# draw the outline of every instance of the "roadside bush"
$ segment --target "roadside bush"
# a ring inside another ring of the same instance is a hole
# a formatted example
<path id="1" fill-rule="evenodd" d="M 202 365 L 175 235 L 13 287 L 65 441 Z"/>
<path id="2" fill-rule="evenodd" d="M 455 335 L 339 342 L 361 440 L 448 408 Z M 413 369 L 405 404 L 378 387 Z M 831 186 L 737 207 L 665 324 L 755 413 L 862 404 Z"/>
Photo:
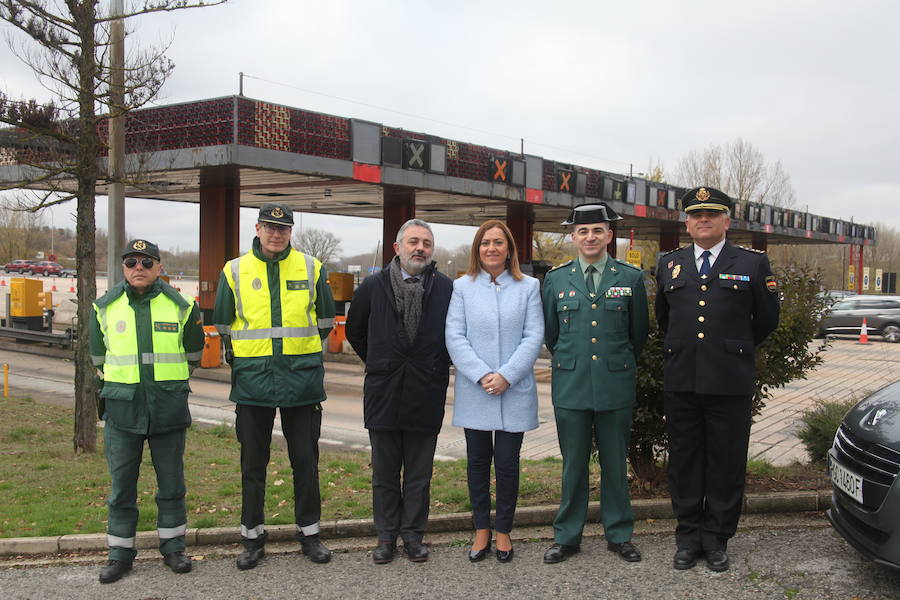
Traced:
<path id="1" fill-rule="evenodd" d="M 801 426 L 796 435 L 804 445 L 811 460 L 815 462 L 824 461 L 832 445 L 834 436 L 845 414 L 857 403 L 856 398 L 842 401 L 819 401 L 814 408 L 803 413 L 800 419 Z"/>

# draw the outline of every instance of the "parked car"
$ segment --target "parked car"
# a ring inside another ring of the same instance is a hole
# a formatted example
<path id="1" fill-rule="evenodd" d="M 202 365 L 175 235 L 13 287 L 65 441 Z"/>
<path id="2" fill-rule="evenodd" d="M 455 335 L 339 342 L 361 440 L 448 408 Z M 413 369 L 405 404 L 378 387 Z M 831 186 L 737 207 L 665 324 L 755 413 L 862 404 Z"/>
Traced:
<path id="1" fill-rule="evenodd" d="M 846 414 L 835 436 L 833 446 L 828 455 L 828 468 L 833 488 L 831 507 L 825 514 L 839 534 L 863 555 L 878 564 L 900 571 L 900 474 L 900 380 L 883 388 L 865 398 Z"/>
<path id="2" fill-rule="evenodd" d="M 893 343 L 900 342 L 900 296 L 888 296 L 866 295 L 864 296 L 851 296 L 836 303 L 826 311 L 819 325 L 817 333 L 819 337 L 829 334 L 859 334 L 863 319 L 867 321 L 867 330 L 870 335 L 880 335 L 885 341 Z"/>
<path id="3" fill-rule="evenodd" d="M 35 275 L 50 276 L 60 276 L 63 270 L 62 266 L 56 262 L 46 261 L 41 261 L 31 267 L 31 274 Z"/>
<path id="4" fill-rule="evenodd" d="M 77 273 L 75 269 L 68 268 L 64 268 L 60 274 L 59 276 L 61 277 L 68 278 L 73 278 L 77 277 Z"/>
<path id="5" fill-rule="evenodd" d="M 4 266 L 4 270 L 8 273 L 19 273 L 21 274 L 27 271 L 30 273 L 30 269 L 35 265 L 35 261 L 31 260 L 15 260 L 10 263 L 8 263 Z"/>

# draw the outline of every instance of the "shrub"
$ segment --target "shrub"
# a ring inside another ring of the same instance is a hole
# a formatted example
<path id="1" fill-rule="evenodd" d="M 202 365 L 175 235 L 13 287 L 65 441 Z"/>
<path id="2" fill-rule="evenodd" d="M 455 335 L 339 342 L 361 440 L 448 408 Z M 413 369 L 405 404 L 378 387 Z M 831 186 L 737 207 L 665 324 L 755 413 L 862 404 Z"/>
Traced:
<path id="1" fill-rule="evenodd" d="M 834 436 L 845 414 L 858 402 L 853 398 L 842 401 L 818 401 L 816 407 L 803 413 L 800 419 L 801 425 L 796 435 L 804 445 L 811 460 L 815 462 L 824 461 L 832 445 Z"/>

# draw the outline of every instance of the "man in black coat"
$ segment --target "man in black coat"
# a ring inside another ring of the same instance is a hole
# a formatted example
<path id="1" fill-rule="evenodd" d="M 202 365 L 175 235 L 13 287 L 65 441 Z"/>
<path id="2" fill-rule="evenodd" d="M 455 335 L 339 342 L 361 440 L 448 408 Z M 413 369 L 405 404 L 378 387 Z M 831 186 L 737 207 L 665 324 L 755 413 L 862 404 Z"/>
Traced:
<path id="1" fill-rule="evenodd" d="M 394 558 L 397 536 L 403 540 L 405 553 L 411 561 L 422 562 L 428 560 L 428 549 L 422 542 L 429 511 L 430 484 L 437 438 L 443 420 L 450 361 L 445 344 L 445 321 L 452 291 L 452 280 L 437 271 L 430 258 L 433 252 L 433 235 L 428 224 L 420 219 L 410 219 L 400 229 L 393 247 L 397 255 L 380 273 L 366 278 L 355 292 L 347 317 L 346 328 L 347 339 L 365 364 L 364 420 L 370 436 L 374 519 L 379 541 L 372 558 L 376 564 L 388 563 Z"/>
<path id="2" fill-rule="evenodd" d="M 755 349 L 778 325 L 779 315 L 778 287 L 764 252 L 734 246 L 725 240 L 732 200 L 722 192 L 709 187 L 692 189 L 682 197 L 682 206 L 687 215 L 686 228 L 694 243 L 661 256 L 657 269 L 656 319 L 664 335 L 665 374 L 664 379 L 666 425 L 669 441 L 668 478 L 673 507 L 677 520 L 674 569 L 690 569 L 702 555 L 712 571 L 728 570 L 727 541 L 734 535 L 741 512 L 751 420 L 752 400 L 756 390 Z"/>

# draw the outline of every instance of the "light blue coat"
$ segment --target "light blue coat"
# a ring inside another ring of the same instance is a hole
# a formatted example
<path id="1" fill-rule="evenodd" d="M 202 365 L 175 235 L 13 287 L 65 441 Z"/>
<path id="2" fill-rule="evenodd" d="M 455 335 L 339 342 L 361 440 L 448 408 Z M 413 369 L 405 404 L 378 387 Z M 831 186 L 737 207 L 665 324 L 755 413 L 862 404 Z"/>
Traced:
<path id="1" fill-rule="evenodd" d="M 538 400 L 533 368 L 543 342 L 544 326 L 539 281 L 527 275 L 517 282 L 506 270 L 497 279 L 498 285 L 491 283 L 489 274 L 483 271 L 474 280 L 468 274 L 454 281 L 453 292 L 447 316 L 445 333 L 447 349 L 456 367 L 453 425 L 483 431 L 499 430 L 522 433 L 538 427 Z M 500 373 L 511 386 L 501 395 L 488 395 L 477 382 L 490 372 Z"/>

